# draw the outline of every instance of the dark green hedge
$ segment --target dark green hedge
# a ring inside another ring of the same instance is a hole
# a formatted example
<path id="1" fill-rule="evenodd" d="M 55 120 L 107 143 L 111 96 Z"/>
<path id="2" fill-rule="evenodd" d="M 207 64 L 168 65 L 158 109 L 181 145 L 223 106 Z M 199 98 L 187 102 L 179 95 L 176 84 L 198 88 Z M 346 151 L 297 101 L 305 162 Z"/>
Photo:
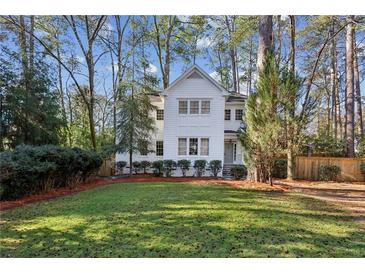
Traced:
<path id="1" fill-rule="evenodd" d="M 0 200 L 20 198 L 25 195 L 37 193 L 55 188 L 65 187 L 66 186 L 71 187 L 84 182 L 92 175 L 97 172 L 102 163 L 102 159 L 97 153 L 76 148 L 68 148 L 51 145 L 37 146 L 22 145 L 17 147 L 13 150 L 0 153 Z"/>

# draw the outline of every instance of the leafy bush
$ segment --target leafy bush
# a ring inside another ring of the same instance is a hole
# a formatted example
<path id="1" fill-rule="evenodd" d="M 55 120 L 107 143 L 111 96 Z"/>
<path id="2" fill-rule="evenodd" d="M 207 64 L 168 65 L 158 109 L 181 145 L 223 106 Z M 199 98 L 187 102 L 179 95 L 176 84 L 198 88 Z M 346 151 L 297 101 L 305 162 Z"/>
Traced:
<path id="1" fill-rule="evenodd" d="M 204 175 L 205 170 L 207 163 L 207 161 L 205 160 L 195 160 L 194 165 L 194 167 L 196 171 L 198 177 L 202 177 L 200 176 Z"/>
<path id="2" fill-rule="evenodd" d="M 172 160 L 164 160 L 163 162 L 164 166 L 164 170 L 167 177 L 169 177 L 172 175 L 172 171 L 175 167 L 176 169 L 176 162 Z"/>
<path id="3" fill-rule="evenodd" d="M 121 174 L 123 174 L 124 168 L 125 167 L 127 166 L 127 162 L 125 161 L 118 161 L 116 164 L 118 172 Z"/>
<path id="4" fill-rule="evenodd" d="M 217 177 L 219 172 L 221 171 L 222 167 L 222 162 L 219 160 L 211 160 L 209 163 L 209 168 L 211 169 L 211 173 L 212 172 L 214 177 Z"/>
<path id="5" fill-rule="evenodd" d="M 247 175 L 247 170 L 245 166 L 243 165 L 236 165 L 231 168 L 231 175 L 236 179 L 240 179 Z"/>
<path id="6" fill-rule="evenodd" d="M 359 138 L 357 146 L 357 150 L 356 155 L 358 157 L 365 157 L 365 137 L 360 137 L 362 138 Z"/>
<path id="7" fill-rule="evenodd" d="M 304 155 L 309 153 L 316 156 L 333 157 L 344 157 L 346 154 L 346 147 L 345 140 L 336 139 L 332 136 L 329 136 L 325 134 L 316 135 L 306 136 L 303 138 L 303 142 L 300 148 L 300 153 Z"/>
<path id="8" fill-rule="evenodd" d="M 319 169 L 319 174 L 320 180 L 327 181 L 336 181 L 341 172 L 341 168 L 338 166 L 329 164 L 327 165 L 321 165 Z"/>
<path id="9" fill-rule="evenodd" d="M 157 176 L 161 176 L 163 173 L 163 168 L 164 164 L 162 160 L 157 160 L 159 161 L 155 161 L 152 163 L 152 167 L 154 170 L 154 174 Z"/>
<path id="10" fill-rule="evenodd" d="M 135 162 L 132 162 L 132 166 L 135 173 L 136 174 L 138 174 L 139 169 L 140 171 L 141 166 L 141 162 L 137 161 L 133 161 Z"/>
<path id="11" fill-rule="evenodd" d="M 287 159 L 275 159 L 273 164 L 272 177 L 277 178 L 287 178 Z"/>
<path id="12" fill-rule="evenodd" d="M 87 151 L 77 148 L 65 148 L 52 145 L 36 146 L 23 145 L 17 147 L 12 151 L 7 151 L 0 153 L 0 177 L 1 199 L 12 199 L 19 198 L 25 195 L 37 193 L 55 188 L 64 187 L 73 187 L 78 184 L 84 182 L 99 169 L 102 163 L 101 157 L 96 153 L 92 151 Z"/>
<path id="13" fill-rule="evenodd" d="M 186 172 L 189 170 L 191 163 L 191 161 L 190 160 L 182 159 L 177 162 L 177 166 L 180 167 L 180 168 L 182 172 L 184 178 L 186 176 Z"/>
<path id="14" fill-rule="evenodd" d="M 146 173 L 147 167 L 148 169 L 151 165 L 151 162 L 144 160 L 140 163 L 141 165 L 139 166 L 143 169 L 143 173 Z"/>

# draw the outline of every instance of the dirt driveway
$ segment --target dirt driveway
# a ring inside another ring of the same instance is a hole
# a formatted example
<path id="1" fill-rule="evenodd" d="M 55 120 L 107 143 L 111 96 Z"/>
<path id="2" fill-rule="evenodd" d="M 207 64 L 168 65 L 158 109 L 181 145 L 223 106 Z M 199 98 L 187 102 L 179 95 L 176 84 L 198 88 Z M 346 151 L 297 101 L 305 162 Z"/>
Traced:
<path id="1" fill-rule="evenodd" d="M 285 181 L 276 181 L 275 184 L 282 186 L 286 188 L 290 191 L 295 192 L 308 196 L 335 203 L 339 205 L 343 208 L 350 211 L 355 220 L 365 225 L 365 183 L 348 183 L 326 182 L 318 182 L 298 181 L 290 182 L 283 180 Z"/>

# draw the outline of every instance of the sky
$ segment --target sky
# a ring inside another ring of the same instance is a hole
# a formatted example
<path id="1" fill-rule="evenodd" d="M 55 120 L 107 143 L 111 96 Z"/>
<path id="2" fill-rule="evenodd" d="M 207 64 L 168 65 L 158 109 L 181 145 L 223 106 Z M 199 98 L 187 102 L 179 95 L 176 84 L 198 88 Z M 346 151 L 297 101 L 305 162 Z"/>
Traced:
<path id="1" fill-rule="evenodd" d="M 105 54 L 96 65 L 96 71 L 97 75 L 96 80 L 96 89 L 98 93 L 104 94 L 104 89 L 111 90 L 111 63 L 109 55 Z M 80 48 L 77 46 L 73 46 L 70 50 L 70 52 L 66 51 L 66 55 L 72 51 L 80 62 L 81 72 L 77 77 L 80 82 L 86 83 L 87 78 L 80 74 L 87 74 L 85 59 Z M 145 48 L 146 55 L 148 55 L 150 60 L 150 71 L 156 74 L 161 79 L 161 75 L 155 50 L 151 45 L 147 45 Z M 187 68 L 186 64 L 178 60 L 171 65 L 170 82 L 174 81 Z M 195 63 L 198 65 L 214 78 L 217 74 L 213 70 L 205 56 L 198 56 Z M 201 48 L 209 48 L 210 44 L 210 41 L 209 37 L 204 37 L 198 41 L 197 45 Z M 115 20 L 109 17 L 107 23 L 107 28 L 111 31 L 116 31 Z M 68 38 L 72 39 L 74 44 L 77 45 L 76 39 L 70 30 L 67 34 Z M 300 18 L 297 21 L 297 30 L 299 32 L 303 25 Z M 365 80 L 361 84 L 362 95 L 365 95 Z M 102 52 L 99 47 L 94 52 L 96 56 Z M 40 31 L 39 30 L 35 35 L 41 36 L 45 34 Z M 121 20 L 123 24 L 127 17 L 122 15 Z M 65 85 L 66 83 L 67 73 L 64 69 L 63 73 L 65 77 Z M 298 55 L 297 60 L 299 64 L 303 59 Z M 9 43 L 10 48 L 15 48 L 14 44 Z M 361 40 L 364 44 L 364 37 L 361 37 Z M 365 66 L 365 64 L 361 65 Z"/>

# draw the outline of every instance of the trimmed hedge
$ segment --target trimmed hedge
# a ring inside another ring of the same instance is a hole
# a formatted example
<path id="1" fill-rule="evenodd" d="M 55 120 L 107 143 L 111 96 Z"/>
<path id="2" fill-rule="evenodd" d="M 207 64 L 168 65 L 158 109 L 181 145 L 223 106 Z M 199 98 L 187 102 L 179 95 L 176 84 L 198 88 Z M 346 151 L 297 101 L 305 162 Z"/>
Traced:
<path id="1" fill-rule="evenodd" d="M 133 161 L 132 164 L 133 169 L 136 175 L 137 173 L 138 175 L 138 171 L 139 171 L 141 167 L 141 163 L 138 161 Z"/>
<path id="2" fill-rule="evenodd" d="M 73 187 L 78 184 L 83 183 L 92 175 L 97 172 L 102 164 L 102 159 L 97 153 L 76 148 L 61 147 L 53 145 L 36 146 L 22 145 L 11 151 L 7 151 L 0 153 L 0 199 L 15 199 L 29 194 L 33 194 L 49 190 L 54 188 L 67 187 Z"/>
<path id="3" fill-rule="evenodd" d="M 140 165 L 143 170 L 143 173 L 146 174 L 147 170 L 151 165 L 151 162 L 144 160 L 140 162 L 142 164 Z"/>
<path id="4" fill-rule="evenodd" d="M 152 166 L 153 170 L 155 176 L 160 176 L 163 174 L 164 166 L 164 162 L 162 160 L 159 160 L 152 162 Z"/>
<path id="5" fill-rule="evenodd" d="M 125 161 L 118 161 L 116 164 L 117 169 L 120 174 L 123 174 L 124 170 L 124 169 L 127 165 L 127 162 Z"/>
<path id="6" fill-rule="evenodd" d="M 209 167 L 214 177 L 217 177 L 219 172 L 222 170 L 222 162 L 219 160 L 211 160 L 209 163 Z"/>
<path id="7" fill-rule="evenodd" d="M 242 178 L 247 175 L 247 168 L 243 165 L 236 165 L 231 168 L 231 176 L 233 176 L 235 180 L 236 178 L 237 180 Z"/>
<path id="8" fill-rule="evenodd" d="M 207 161 L 205 160 L 195 160 L 194 165 L 194 167 L 196 171 L 197 176 L 200 177 L 203 175 L 204 175 L 205 169 L 207 165 Z"/>
<path id="9" fill-rule="evenodd" d="M 190 160 L 182 159 L 183 160 L 178 160 L 177 165 L 181 169 L 183 177 L 187 176 L 186 175 L 186 173 L 189 169 L 191 164 L 191 161 Z"/>
<path id="10" fill-rule="evenodd" d="M 177 164 L 176 163 L 174 160 L 164 160 L 163 163 L 163 165 L 166 177 L 171 177 L 173 169 L 175 169 Z"/>

